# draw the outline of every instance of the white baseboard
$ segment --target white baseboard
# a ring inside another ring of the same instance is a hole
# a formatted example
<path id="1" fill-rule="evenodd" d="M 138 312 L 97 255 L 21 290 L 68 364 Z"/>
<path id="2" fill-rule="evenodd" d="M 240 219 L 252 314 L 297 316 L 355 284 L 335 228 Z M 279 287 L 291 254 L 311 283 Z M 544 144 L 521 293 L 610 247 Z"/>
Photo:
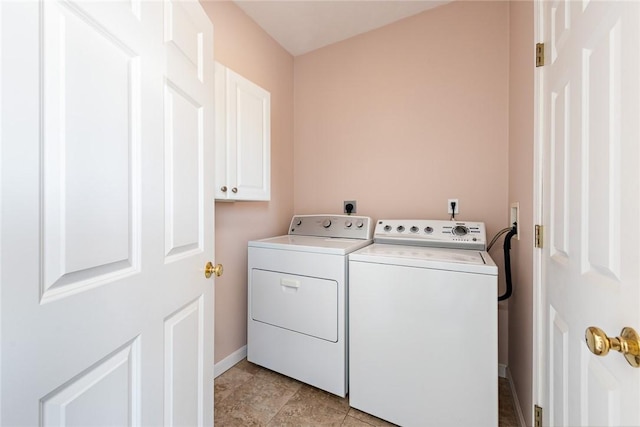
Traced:
<path id="1" fill-rule="evenodd" d="M 217 377 L 225 372 L 239 362 L 244 359 L 247 355 L 247 346 L 245 345 L 225 358 L 214 365 L 214 377 Z"/>
<path id="2" fill-rule="evenodd" d="M 507 366 L 504 364 L 500 364 L 499 362 L 498 367 L 498 373 L 499 377 L 503 378 L 507 378 Z"/>
<path id="3" fill-rule="evenodd" d="M 520 426 L 525 426 L 527 425 L 524 419 L 523 413 L 518 399 L 515 387 L 511 373 L 507 366 L 505 367 L 506 373 L 506 378 L 508 379 L 510 387 L 512 394 L 513 401 L 516 413 Z"/>

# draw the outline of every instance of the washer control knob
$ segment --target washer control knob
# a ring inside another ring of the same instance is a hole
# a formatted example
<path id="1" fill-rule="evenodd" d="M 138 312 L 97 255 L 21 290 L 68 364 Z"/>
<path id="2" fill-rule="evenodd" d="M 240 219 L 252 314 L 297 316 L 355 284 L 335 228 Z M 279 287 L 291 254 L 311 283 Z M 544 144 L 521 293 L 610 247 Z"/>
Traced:
<path id="1" fill-rule="evenodd" d="M 467 227 L 459 225 L 453 228 L 453 234 L 454 234 L 458 236 L 463 236 L 467 235 L 469 231 Z"/>
<path id="2" fill-rule="evenodd" d="M 390 225 L 386 225 L 384 228 L 384 231 L 391 231 L 392 227 Z"/>
<path id="3" fill-rule="evenodd" d="M 331 225 L 332 224 L 330 219 L 325 219 L 322 224 L 323 227 L 325 228 L 329 228 Z"/>
<path id="4" fill-rule="evenodd" d="M 356 225 L 357 228 L 362 228 L 364 226 L 364 222 L 361 220 L 357 220 Z"/>
<path id="5" fill-rule="evenodd" d="M 350 228 L 352 226 L 352 222 L 348 220 L 346 221 L 345 222 L 345 227 Z"/>
<path id="6" fill-rule="evenodd" d="M 417 233 L 419 230 L 420 229 L 416 226 L 412 226 L 410 229 L 411 232 L 413 233 Z"/>
<path id="7" fill-rule="evenodd" d="M 401 225 L 399 226 L 398 226 L 396 230 L 399 232 L 403 232 L 405 229 L 405 227 Z"/>
<path id="8" fill-rule="evenodd" d="M 432 228 L 434 227 L 428 226 L 426 228 L 425 226 L 424 232 L 428 234 L 429 234 L 433 233 L 434 229 Z"/>
<path id="9" fill-rule="evenodd" d="M 297 219 L 295 223 L 296 226 L 300 226 L 302 222 L 302 220 L 301 219 Z"/>

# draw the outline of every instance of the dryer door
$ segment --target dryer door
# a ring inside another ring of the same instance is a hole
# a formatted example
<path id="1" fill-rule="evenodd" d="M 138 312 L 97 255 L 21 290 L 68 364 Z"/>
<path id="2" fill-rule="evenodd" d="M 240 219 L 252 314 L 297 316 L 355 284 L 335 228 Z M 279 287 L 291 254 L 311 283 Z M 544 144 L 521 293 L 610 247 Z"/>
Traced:
<path id="1" fill-rule="evenodd" d="M 338 342 L 338 285 L 337 281 L 257 269 L 252 269 L 250 308 L 250 315 L 253 320 L 332 342 Z"/>

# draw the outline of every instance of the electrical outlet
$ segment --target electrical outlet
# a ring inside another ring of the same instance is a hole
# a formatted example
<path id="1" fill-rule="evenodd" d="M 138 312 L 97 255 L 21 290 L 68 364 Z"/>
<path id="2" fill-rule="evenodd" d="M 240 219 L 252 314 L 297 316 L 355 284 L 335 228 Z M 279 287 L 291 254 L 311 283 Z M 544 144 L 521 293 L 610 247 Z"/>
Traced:
<path id="1" fill-rule="evenodd" d="M 344 201 L 343 204 L 343 209 L 344 213 L 349 214 L 353 214 L 357 213 L 356 204 L 356 200 L 351 200 L 353 201 Z"/>
<path id="2" fill-rule="evenodd" d="M 459 203 L 458 199 L 448 199 L 447 208 L 447 213 L 450 214 L 458 214 L 459 212 Z M 452 206 L 451 208 L 452 203 L 455 203 L 455 211 L 456 212 L 452 211 Z"/>
<path id="3" fill-rule="evenodd" d="M 518 232 L 517 233 L 517 234 L 513 236 L 518 240 L 520 240 L 519 230 L 520 230 L 521 225 L 519 215 L 519 202 L 515 202 L 510 204 L 510 221 L 509 226 L 513 226 L 514 221 L 517 225 Z"/>

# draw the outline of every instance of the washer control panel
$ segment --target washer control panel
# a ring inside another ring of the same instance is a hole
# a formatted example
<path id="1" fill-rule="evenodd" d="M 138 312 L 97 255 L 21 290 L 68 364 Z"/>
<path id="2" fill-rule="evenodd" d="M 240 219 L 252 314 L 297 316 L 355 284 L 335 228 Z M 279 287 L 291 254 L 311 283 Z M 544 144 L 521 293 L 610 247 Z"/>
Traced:
<path id="1" fill-rule="evenodd" d="M 427 246 L 432 247 L 486 250 L 486 232 L 484 222 L 467 222 L 436 220 L 379 220 L 376 225 L 374 235 L 374 242 L 380 243 L 406 245 Z"/>
<path id="2" fill-rule="evenodd" d="M 288 234 L 292 235 L 315 236 L 333 238 L 341 238 L 360 239 L 367 240 L 372 238 L 373 224 L 371 218 L 362 216 L 346 215 L 295 215 L 292 219 Z"/>

